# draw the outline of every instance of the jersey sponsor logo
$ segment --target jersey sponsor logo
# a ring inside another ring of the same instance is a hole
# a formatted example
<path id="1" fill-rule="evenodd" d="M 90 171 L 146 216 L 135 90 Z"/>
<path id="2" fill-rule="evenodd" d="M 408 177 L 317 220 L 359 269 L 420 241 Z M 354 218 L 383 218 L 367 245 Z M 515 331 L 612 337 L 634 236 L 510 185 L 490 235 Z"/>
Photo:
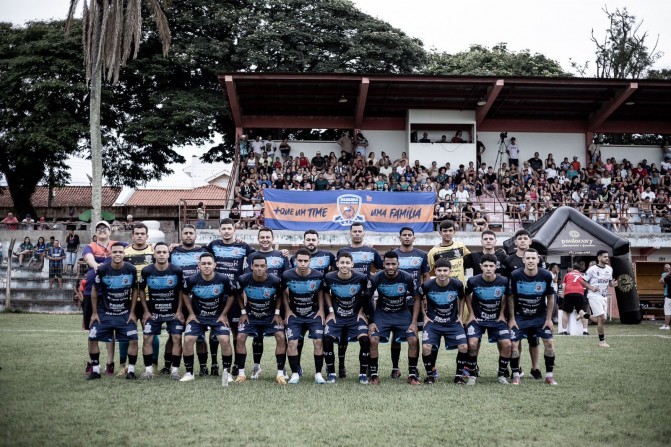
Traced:
<path id="1" fill-rule="evenodd" d="M 178 277 L 175 275 L 169 275 L 167 276 L 149 276 L 146 280 L 147 286 L 151 289 L 155 289 L 159 290 L 166 289 L 170 289 L 174 287 L 177 283 Z"/>
<path id="2" fill-rule="evenodd" d="M 126 288 L 132 283 L 133 277 L 132 275 L 126 275 L 108 275 L 103 277 L 102 280 L 103 284 L 109 289 L 121 289 Z"/>
<path id="3" fill-rule="evenodd" d="M 138 333 L 137 329 L 134 330 L 128 331 L 127 331 L 126 335 L 129 336 L 133 335 L 137 335 Z"/>
<path id="4" fill-rule="evenodd" d="M 464 334 L 460 334 L 456 336 L 456 340 L 465 339 L 466 337 L 466 335 Z"/>
<path id="5" fill-rule="evenodd" d="M 354 222 L 365 222 L 365 217 L 361 215 L 360 216 L 362 201 L 361 197 L 353 194 L 345 194 L 338 196 L 336 203 L 338 214 L 333 219 L 334 222 L 342 226 L 347 227 L 351 226 Z"/>
<path id="6" fill-rule="evenodd" d="M 510 333 L 510 331 L 506 329 L 505 330 L 501 330 L 497 333 L 500 335 L 506 335 Z"/>

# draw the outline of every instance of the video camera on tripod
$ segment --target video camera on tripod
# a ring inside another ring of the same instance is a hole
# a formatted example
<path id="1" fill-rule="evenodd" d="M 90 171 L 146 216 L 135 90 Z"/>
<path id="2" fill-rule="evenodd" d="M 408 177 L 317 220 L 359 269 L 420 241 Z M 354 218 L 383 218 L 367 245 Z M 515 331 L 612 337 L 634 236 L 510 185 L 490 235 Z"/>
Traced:
<path id="1" fill-rule="evenodd" d="M 500 135 L 500 141 L 503 142 L 507 138 L 508 132 L 501 132 Z"/>

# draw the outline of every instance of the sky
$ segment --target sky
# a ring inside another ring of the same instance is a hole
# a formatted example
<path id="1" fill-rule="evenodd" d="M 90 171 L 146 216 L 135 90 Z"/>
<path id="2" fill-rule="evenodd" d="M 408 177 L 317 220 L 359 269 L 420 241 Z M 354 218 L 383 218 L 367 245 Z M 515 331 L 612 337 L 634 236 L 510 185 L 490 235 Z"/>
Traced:
<path id="1" fill-rule="evenodd" d="M 667 52 L 656 64 L 655 68 L 671 68 L 671 28 L 668 21 L 671 16 L 671 2 L 662 0 L 628 0 L 620 2 L 609 0 L 564 0 L 560 2 L 543 0 L 476 0 L 457 2 L 438 0 L 354 0 L 354 4 L 362 11 L 387 22 L 411 36 L 422 39 L 425 48 L 454 53 L 467 50 L 472 43 L 491 47 L 500 42 L 507 42 L 509 51 L 518 51 L 527 49 L 534 53 L 540 53 L 560 63 L 564 70 L 570 71 L 570 59 L 582 64 L 593 60 L 595 47 L 590 39 L 592 30 L 602 39 L 609 24 L 603 9 L 627 8 L 629 13 L 644 21 L 640 29 L 649 33 L 648 42 L 651 47 L 659 34 L 658 50 Z M 0 0 L 0 21 L 20 23 L 35 19 L 65 18 L 70 1 L 65 0 Z M 148 185 L 170 187 L 184 185 L 188 178 L 181 172 L 182 166 L 173 166 L 177 174 L 160 182 L 153 182 Z M 90 163 L 74 160 L 73 172 L 78 173 L 73 179 L 73 183 L 88 182 L 82 173 L 90 170 Z M 188 161 L 192 154 L 203 152 L 191 147 L 180 151 Z M 594 75 L 594 68 L 591 62 L 586 75 Z"/>

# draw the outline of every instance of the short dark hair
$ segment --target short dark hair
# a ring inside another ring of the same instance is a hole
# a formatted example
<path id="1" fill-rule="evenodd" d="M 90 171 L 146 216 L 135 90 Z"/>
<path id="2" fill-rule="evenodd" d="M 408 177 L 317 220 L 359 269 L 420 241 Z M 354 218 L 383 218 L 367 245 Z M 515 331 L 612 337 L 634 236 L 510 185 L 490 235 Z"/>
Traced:
<path id="1" fill-rule="evenodd" d="M 219 225 L 220 227 L 224 225 L 235 225 L 235 221 L 233 219 L 229 217 L 230 218 L 225 218 L 220 220 Z"/>
<path id="2" fill-rule="evenodd" d="M 434 270 L 438 268 L 445 267 L 450 268 L 451 270 L 452 266 L 450 260 L 449 260 L 445 258 L 441 258 L 437 260 L 434 265 Z"/>
<path id="3" fill-rule="evenodd" d="M 525 250 L 525 254 L 528 253 L 536 253 L 537 255 L 539 254 L 537 250 L 533 248 L 529 248 Z"/>
<path id="4" fill-rule="evenodd" d="M 208 252 L 205 252 L 200 255 L 198 259 L 200 260 L 198 261 L 202 261 L 203 259 L 204 258 L 209 257 L 215 260 L 215 258 L 213 254 Z"/>
<path id="5" fill-rule="evenodd" d="M 304 248 L 299 248 L 296 252 L 295 257 L 299 256 L 300 255 L 306 255 L 311 258 L 312 258 L 312 255 L 308 249 L 303 247 Z"/>
<path id="6" fill-rule="evenodd" d="M 398 255 L 395 251 L 391 250 L 390 250 L 386 252 L 385 252 L 383 256 L 384 259 L 397 259 L 398 261 Z"/>
<path id="7" fill-rule="evenodd" d="M 598 251 L 597 252 L 596 254 L 597 258 L 601 256 L 603 254 L 608 254 L 608 251 L 603 249 L 602 249 Z"/>
<path id="8" fill-rule="evenodd" d="M 309 229 L 304 232 L 304 237 L 309 234 L 313 234 L 319 237 L 319 235 L 317 231 L 313 229 Z"/>
<path id="9" fill-rule="evenodd" d="M 498 260 L 494 254 L 486 253 L 488 254 L 483 254 L 482 258 L 481 256 L 480 264 L 482 264 L 486 262 L 491 262 L 495 264 L 496 264 Z"/>
<path id="10" fill-rule="evenodd" d="M 525 229 L 520 229 L 514 234 L 513 238 L 515 241 L 518 237 L 523 236 L 527 235 L 530 239 L 531 237 L 531 235 L 529 231 Z"/>
<path id="11" fill-rule="evenodd" d="M 252 264 L 257 261 L 263 261 L 264 264 L 267 264 L 267 259 L 263 256 L 257 256 L 252 260 Z"/>
<path id="12" fill-rule="evenodd" d="M 350 231 L 353 227 L 358 226 L 362 227 L 362 229 L 364 228 L 364 224 L 361 222 L 355 222 L 350 225 Z"/>
<path id="13" fill-rule="evenodd" d="M 485 235 L 491 235 L 495 237 L 496 239 L 496 233 L 493 231 L 489 229 L 483 231 L 482 230 L 481 237 Z"/>
<path id="14" fill-rule="evenodd" d="M 338 253 L 337 260 L 338 262 L 340 259 L 341 258 L 347 258 L 353 261 L 353 257 L 350 253 L 345 251 L 342 251 Z"/>
<path id="15" fill-rule="evenodd" d="M 113 248 L 118 246 L 124 248 L 125 250 L 125 246 L 124 243 L 120 242 L 114 242 L 110 247 L 110 252 L 111 252 Z"/>
<path id="16" fill-rule="evenodd" d="M 410 231 L 414 236 L 414 231 L 411 227 L 407 226 L 405 226 L 400 229 L 399 234 L 400 235 L 405 231 Z"/>
<path id="17" fill-rule="evenodd" d="M 168 244 L 162 241 L 161 241 L 154 243 L 154 251 L 156 248 L 157 247 L 162 245 L 169 249 L 169 248 Z"/>
<path id="18" fill-rule="evenodd" d="M 269 228 L 265 227 L 263 227 L 258 230 L 257 236 L 260 235 L 261 232 L 269 232 L 274 236 L 273 230 Z"/>
<path id="19" fill-rule="evenodd" d="M 132 234 L 133 233 L 134 235 L 135 230 L 138 229 L 144 229 L 148 234 L 148 227 L 143 223 L 138 223 L 133 226 Z"/>
<path id="20" fill-rule="evenodd" d="M 181 230 L 183 231 L 185 229 L 193 229 L 195 232 L 196 228 L 194 225 L 190 224 L 185 224 L 182 228 Z"/>
<path id="21" fill-rule="evenodd" d="M 445 229 L 453 229 L 455 228 L 455 224 L 454 221 L 450 220 L 445 220 L 440 223 L 439 230 L 441 231 Z"/>

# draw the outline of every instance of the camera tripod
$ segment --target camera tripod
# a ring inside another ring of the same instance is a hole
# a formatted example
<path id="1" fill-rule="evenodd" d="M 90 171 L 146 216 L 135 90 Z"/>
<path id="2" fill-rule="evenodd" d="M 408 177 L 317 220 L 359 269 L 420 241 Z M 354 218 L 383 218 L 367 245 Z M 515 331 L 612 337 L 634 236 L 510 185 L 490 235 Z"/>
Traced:
<path id="1" fill-rule="evenodd" d="M 494 172 L 498 173 L 500 167 L 503 159 L 503 155 L 507 153 L 508 149 L 508 147 L 506 143 L 504 138 L 500 138 L 499 144 L 496 158 L 493 166 L 494 168 Z"/>

